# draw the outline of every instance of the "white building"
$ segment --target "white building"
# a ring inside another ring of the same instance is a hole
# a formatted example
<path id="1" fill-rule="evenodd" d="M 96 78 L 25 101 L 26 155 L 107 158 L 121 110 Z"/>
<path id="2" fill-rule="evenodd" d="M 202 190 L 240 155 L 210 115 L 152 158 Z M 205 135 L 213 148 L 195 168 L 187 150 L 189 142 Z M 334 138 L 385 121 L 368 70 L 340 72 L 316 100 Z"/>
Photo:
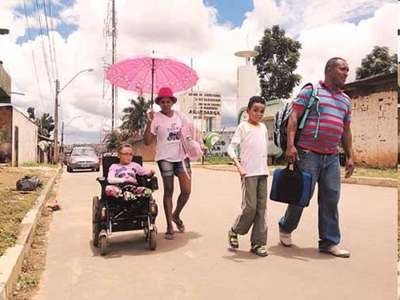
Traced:
<path id="1" fill-rule="evenodd" d="M 238 67 L 237 70 L 237 110 L 238 114 L 244 109 L 246 108 L 250 97 L 257 95 L 261 95 L 261 91 L 256 66 L 251 64 L 250 59 L 259 54 L 255 51 L 247 50 L 245 51 L 240 51 L 235 53 L 235 56 L 244 58 L 245 64 Z"/>
<path id="2" fill-rule="evenodd" d="M 220 93 L 209 91 L 189 91 L 185 93 L 177 96 L 180 109 L 185 114 L 192 119 L 196 127 L 200 129 L 204 132 L 215 131 L 221 130 L 221 108 L 222 98 Z"/>
<path id="3" fill-rule="evenodd" d="M 38 126 L 23 113 L 10 104 L 6 103 L 0 103 L 0 163 L 8 163 L 12 166 L 18 166 L 21 164 L 29 162 L 37 162 L 38 132 Z"/>

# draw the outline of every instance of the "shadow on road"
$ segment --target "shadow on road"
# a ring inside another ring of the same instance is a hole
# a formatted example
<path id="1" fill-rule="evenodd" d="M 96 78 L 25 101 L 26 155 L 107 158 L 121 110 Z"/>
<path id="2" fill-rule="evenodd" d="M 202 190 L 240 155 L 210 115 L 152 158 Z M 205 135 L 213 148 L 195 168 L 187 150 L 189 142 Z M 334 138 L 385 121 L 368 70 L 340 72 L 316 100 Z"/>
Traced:
<path id="1" fill-rule="evenodd" d="M 168 252 L 183 247 L 192 240 L 199 238 L 203 235 L 196 232 L 175 233 L 175 238 L 172 240 L 166 240 L 164 237 L 164 232 L 159 232 L 157 235 L 157 247 L 155 251 L 149 250 L 148 244 L 144 236 L 140 230 L 128 233 L 119 233 L 114 235 L 109 238 L 109 244 L 107 253 L 104 257 L 107 259 L 116 258 L 123 256 L 132 256 L 153 255 L 159 253 Z M 95 248 L 90 240 L 89 244 L 94 256 L 100 256 L 99 249 Z"/>
<path id="2" fill-rule="evenodd" d="M 293 244 L 291 247 L 285 247 L 279 244 L 278 245 L 272 246 L 268 248 L 269 255 L 280 256 L 284 258 L 304 261 L 313 260 L 323 260 L 332 259 L 336 258 L 331 255 L 320 253 L 317 248 L 301 248 Z"/>
<path id="3" fill-rule="evenodd" d="M 302 261 L 317 260 L 324 260 L 333 259 L 336 257 L 319 252 L 317 248 L 301 248 L 294 245 L 290 247 L 284 247 L 279 244 L 274 246 L 269 247 L 268 250 L 269 256 L 279 256 L 284 258 L 298 260 Z M 224 256 L 223 258 L 239 263 L 243 262 L 247 260 L 259 259 L 260 258 L 249 251 L 239 250 L 233 250 L 228 247 L 228 251 L 233 254 Z"/>
<path id="4" fill-rule="evenodd" d="M 227 250 L 233 255 L 228 255 L 222 257 L 225 259 L 227 259 L 237 263 L 241 263 L 245 261 L 245 260 L 249 260 L 260 259 L 260 258 L 249 251 L 241 250 L 235 250 L 228 248 Z"/>

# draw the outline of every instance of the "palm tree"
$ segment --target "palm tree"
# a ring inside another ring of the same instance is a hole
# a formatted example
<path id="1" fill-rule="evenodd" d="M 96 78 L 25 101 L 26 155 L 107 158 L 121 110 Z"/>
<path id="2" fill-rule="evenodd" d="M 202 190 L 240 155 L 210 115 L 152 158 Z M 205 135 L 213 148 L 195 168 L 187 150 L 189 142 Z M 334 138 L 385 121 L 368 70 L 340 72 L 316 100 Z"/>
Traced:
<path id="1" fill-rule="evenodd" d="M 123 111 L 124 114 L 122 118 L 121 130 L 126 131 L 128 135 L 134 136 L 138 136 L 142 137 L 143 135 L 147 120 L 147 111 L 150 107 L 150 102 L 146 101 L 143 96 L 139 95 L 137 99 L 138 100 L 130 99 L 131 106 L 124 108 Z"/>
<path id="2" fill-rule="evenodd" d="M 116 151 L 121 143 L 121 137 L 120 133 L 116 130 L 114 130 L 107 134 L 104 139 L 104 142 L 106 146 L 107 151 L 111 152 Z"/>

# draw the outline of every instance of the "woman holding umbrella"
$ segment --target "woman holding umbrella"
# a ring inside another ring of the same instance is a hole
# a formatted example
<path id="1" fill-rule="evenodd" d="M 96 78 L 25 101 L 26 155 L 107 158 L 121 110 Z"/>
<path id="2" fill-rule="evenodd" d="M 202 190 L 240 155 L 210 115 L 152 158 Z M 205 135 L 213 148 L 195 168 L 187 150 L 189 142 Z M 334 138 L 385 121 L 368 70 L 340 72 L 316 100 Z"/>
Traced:
<path id="1" fill-rule="evenodd" d="M 174 59 L 165 57 L 164 58 L 156 57 L 154 53 L 150 56 L 138 56 L 120 61 L 110 66 L 106 73 L 106 77 L 113 85 L 142 94 L 143 93 L 151 93 L 151 105 L 153 101 L 153 90 L 159 89 L 158 97 L 154 100 L 161 108 L 161 112 L 149 113 L 149 120 L 145 132 L 145 143 L 149 144 L 156 140 L 156 158 L 163 178 L 164 192 L 164 208 L 167 221 L 167 229 L 165 237 L 173 240 L 174 234 L 172 223 L 173 221 L 180 232 L 185 232 L 185 227 L 180 217 L 181 212 L 189 198 L 191 190 L 190 167 L 189 161 L 186 157 L 178 134 L 183 123 L 190 120 L 172 109 L 173 104 L 177 101 L 172 92 L 187 90 L 196 84 L 198 77 L 195 71 L 183 63 Z M 181 192 L 174 212 L 172 202 L 174 175 L 178 176 Z"/>
<path id="2" fill-rule="evenodd" d="M 175 223 L 179 232 L 184 232 L 185 228 L 184 224 L 180 217 L 181 212 L 189 198 L 191 190 L 191 175 L 190 163 L 183 149 L 180 139 L 180 131 L 184 122 L 190 122 L 188 118 L 181 113 L 179 113 L 172 109 L 177 100 L 172 91 L 169 87 L 161 87 L 154 102 L 161 107 L 161 112 L 154 112 L 152 111 L 148 113 L 148 121 L 144 136 L 145 144 L 148 145 L 156 140 L 156 149 L 155 160 L 157 161 L 163 181 L 164 191 L 163 200 L 164 208 L 167 224 L 167 229 L 165 235 L 165 239 L 174 239 L 173 221 Z M 174 175 L 178 177 L 180 188 L 180 193 L 174 212 L 173 209 L 173 204 L 172 200 L 174 188 Z"/>

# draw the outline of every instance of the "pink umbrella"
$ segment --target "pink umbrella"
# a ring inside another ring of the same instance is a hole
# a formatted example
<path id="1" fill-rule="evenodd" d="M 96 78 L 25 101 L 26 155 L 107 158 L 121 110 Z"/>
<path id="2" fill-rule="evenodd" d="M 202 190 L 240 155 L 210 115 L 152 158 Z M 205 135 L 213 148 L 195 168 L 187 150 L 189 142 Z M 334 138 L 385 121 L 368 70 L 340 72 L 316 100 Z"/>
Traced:
<path id="1" fill-rule="evenodd" d="M 154 91 L 158 91 L 160 87 L 170 87 L 174 92 L 186 90 L 190 88 L 196 84 L 198 77 L 195 71 L 183 63 L 171 58 L 159 58 L 148 56 L 140 56 L 124 60 L 123 60 L 112 65 L 106 72 L 106 78 L 114 85 L 121 88 L 139 93 L 151 93 L 151 102 L 153 102 L 153 95 Z"/>

